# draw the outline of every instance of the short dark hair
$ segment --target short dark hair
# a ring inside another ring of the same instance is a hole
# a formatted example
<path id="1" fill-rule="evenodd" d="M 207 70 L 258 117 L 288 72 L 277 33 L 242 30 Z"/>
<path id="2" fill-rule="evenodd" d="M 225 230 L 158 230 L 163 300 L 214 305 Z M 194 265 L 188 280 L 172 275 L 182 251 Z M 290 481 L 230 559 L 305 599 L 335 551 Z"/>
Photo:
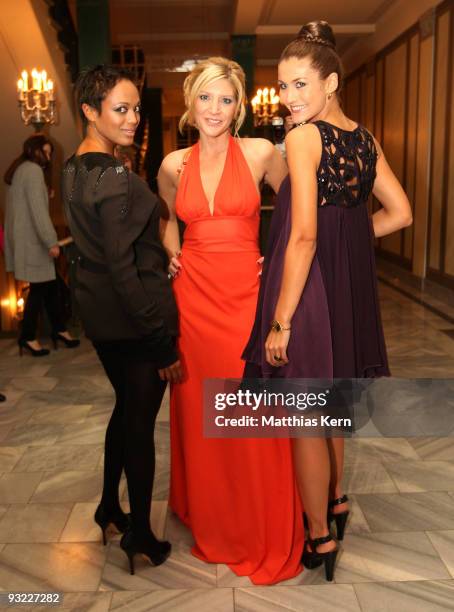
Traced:
<path id="1" fill-rule="evenodd" d="M 117 83 L 122 80 L 128 80 L 134 83 L 134 78 L 131 72 L 127 69 L 105 64 L 101 64 L 87 69 L 81 72 L 76 82 L 76 98 L 78 110 L 82 121 L 86 124 L 87 120 L 81 105 L 86 104 L 95 109 L 100 113 L 102 102 L 110 91 L 114 88 Z"/>
<path id="2" fill-rule="evenodd" d="M 30 161 L 38 164 L 44 169 L 48 166 L 49 162 L 43 151 L 44 145 L 49 145 L 53 153 L 54 147 L 51 141 L 43 134 L 34 134 L 25 140 L 23 144 L 23 151 L 21 155 L 13 161 L 3 177 L 6 184 L 11 185 L 14 174 L 18 167 L 25 161 Z"/>
<path id="3" fill-rule="evenodd" d="M 303 26 L 300 30 L 296 39 L 290 42 L 281 54 L 280 61 L 293 58 L 301 59 L 310 56 L 313 68 L 319 72 L 321 79 L 325 79 L 332 73 L 337 73 L 339 85 L 336 93 L 338 94 L 342 88 L 343 82 L 343 69 L 342 62 L 337 52 L 335 36 L 331 27 L 326 21 L 312 21 Z"/>

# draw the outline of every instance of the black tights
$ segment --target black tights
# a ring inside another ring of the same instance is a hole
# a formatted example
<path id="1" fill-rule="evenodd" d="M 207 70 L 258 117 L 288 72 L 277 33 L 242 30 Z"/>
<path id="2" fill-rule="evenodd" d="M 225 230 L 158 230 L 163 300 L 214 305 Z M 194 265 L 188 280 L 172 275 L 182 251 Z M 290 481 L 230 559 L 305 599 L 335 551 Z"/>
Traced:
<path id="1" fill-rule="evenodd" d="M 136 535 L 150 535 L 151 531 L 149 519 L 155 468 L 154 426 L 167 383 L 160 379 L 155 365 L 145 357 L 141 359 L 137 352 L 131 352 L 131 344 L 118 343 L 97 343 L 96 347 L 99 357 L 116 394 L 116 403 L 106 431 L 103 493 L 101 502 L 108 512 L 114 512 L 120 508 L 118 488 L 123 468 L 126 475 L 130 504 L 132 528 Z"/>
<path id="2" fill-rule="evenodd" d="M 55 335 L 66 330 L 66 326 L 61 311 L 57 280 L 44 282 L 31 282 L 29 285 L 29 292 L 25 306 L 21 332 L 21 340 L 26 341 L 36 340 L 38 319 L 43 303 L 52 327 L 52 333 Z"/>

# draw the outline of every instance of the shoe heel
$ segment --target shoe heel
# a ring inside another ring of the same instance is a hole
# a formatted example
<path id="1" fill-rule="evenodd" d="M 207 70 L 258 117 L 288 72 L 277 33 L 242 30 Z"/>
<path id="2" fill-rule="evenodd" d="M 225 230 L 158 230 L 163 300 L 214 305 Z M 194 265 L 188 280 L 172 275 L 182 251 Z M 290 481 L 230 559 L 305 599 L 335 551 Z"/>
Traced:
<path id="1" fill-rule="evenodd" d="M 73 338 L 69 339 L 57 332 L 57 333 L 52 336 L 53 346 L 56 351 L 59 347 L 59 342 L 63 343 L 63 345 L 67 348 L 75 348 L 79 346 L 80 344 L 80 340 L 78 339 Z"/>
<path id="2" fill-rule="evenodd" d="M 107 541 L 106 528 L 101 527 L 102 535 L 103 545 L 105 546 L 107 545 Z"/>
<path id="3" fill-rule="evenodd" d="M 127 553 L 129 564 L 130 571 L 130 575 L 134 575 L 135 574 L 134 561 L 134 554 L 128 553 Z"/>
<path id="4" fill-rule="evenodd" d="M 333 514 L 336 525 L 337 540 L 342 541 L 344 537 L 344 533 L 349 513 L 348 511 L 346 512 L 337 514 Z"/>
<path id="5" fill-rule="evenodd" d="M 336 559 L 339 550 L 334 550 L 324 555 L 325 559 L 325 575 L 327 581 L 332 581 L 334 576 L 334 570 Z"/>

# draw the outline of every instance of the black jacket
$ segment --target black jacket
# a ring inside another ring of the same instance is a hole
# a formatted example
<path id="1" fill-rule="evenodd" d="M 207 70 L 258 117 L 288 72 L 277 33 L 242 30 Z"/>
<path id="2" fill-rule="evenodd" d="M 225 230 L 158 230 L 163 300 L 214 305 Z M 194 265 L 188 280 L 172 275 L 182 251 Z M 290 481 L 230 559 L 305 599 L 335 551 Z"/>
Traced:
<path id="1" fill-rule="evenodd" d="M 165 367 L 177 360 L 174 338 L 178 332 L 177 310 L 167 272 L 167 257 L 159 238 L 160 207 L 158 199 L 141 179 L 108 154 L 98 153 L 87 153 L 80 156 L 73 156 L 64 164 L 62 194 L 68 224 L 81 258 L 78 266 L 76 296 L 87 336 L 95 342 L 105 342 L 123 340 L 141 340 L 148 348 L 158 367 Z"/>

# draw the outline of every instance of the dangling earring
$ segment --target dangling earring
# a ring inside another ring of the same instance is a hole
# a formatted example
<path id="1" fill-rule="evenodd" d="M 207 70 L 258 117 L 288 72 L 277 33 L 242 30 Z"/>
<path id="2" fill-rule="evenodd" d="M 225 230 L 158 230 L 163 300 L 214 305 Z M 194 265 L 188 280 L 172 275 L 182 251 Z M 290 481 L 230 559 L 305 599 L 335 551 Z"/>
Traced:
<path id="1" fill-rule="evenodd" d="M 333 94 L 332 93 L 328 93 L 327 95 L 327 99 L 329 100 L 331 99 Z"/>

